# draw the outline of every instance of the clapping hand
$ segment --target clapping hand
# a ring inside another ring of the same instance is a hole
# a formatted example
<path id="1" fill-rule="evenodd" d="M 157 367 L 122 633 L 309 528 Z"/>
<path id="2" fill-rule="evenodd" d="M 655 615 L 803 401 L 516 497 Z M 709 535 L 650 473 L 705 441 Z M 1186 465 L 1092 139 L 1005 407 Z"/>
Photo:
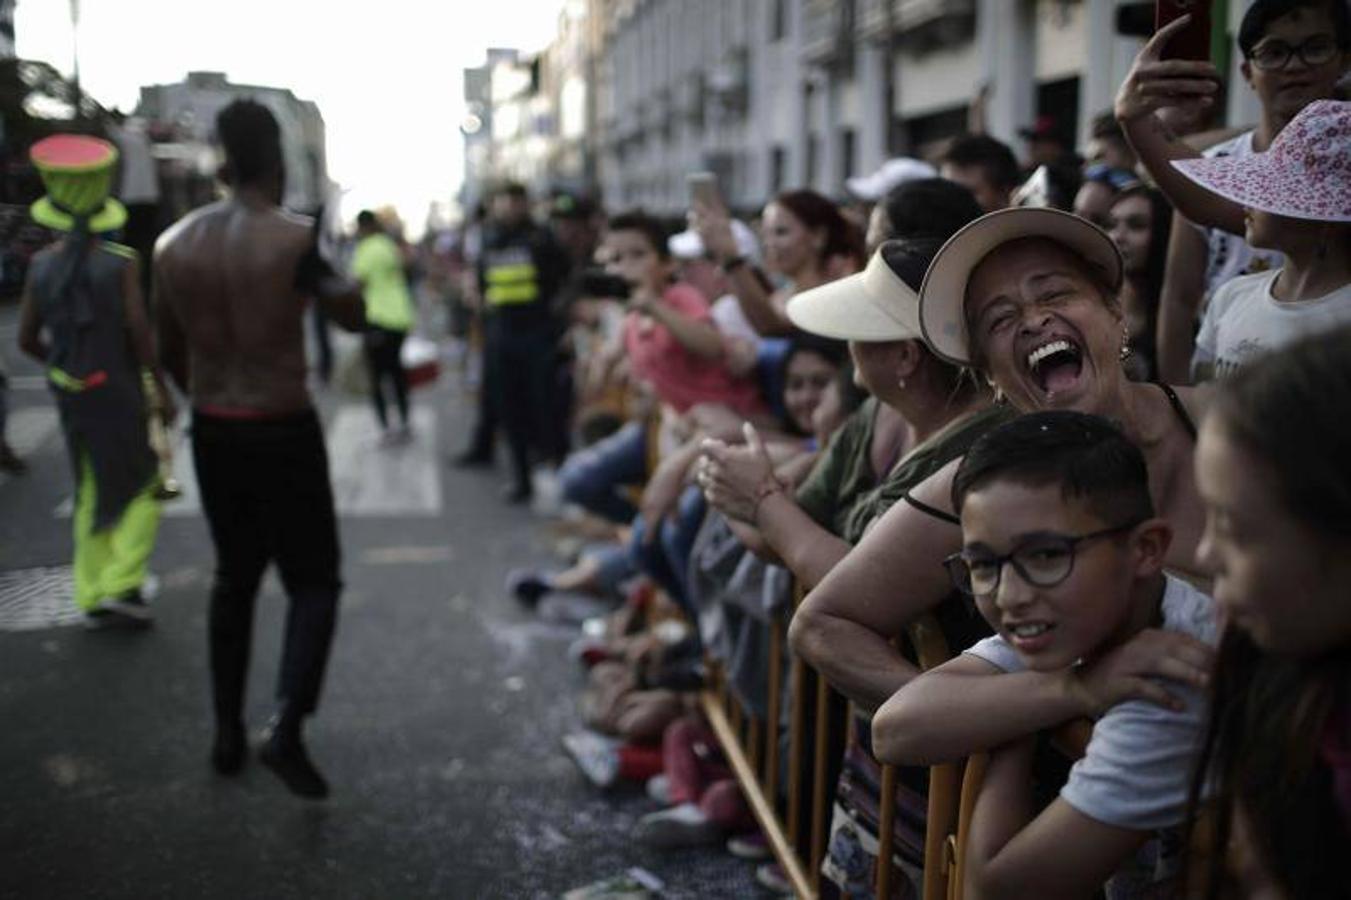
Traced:
<path id="1" fill-rule="evenodd" d="M 775 476 L 772 462 L 763 441 L 752 424 L 748 422 L 742 426 L 747 443 L 736 447 L 714 438 L 703 441 L 697 479 L 709 503 L 729 517 L 753 525 L 760 504 L 769 494 L 786 491 L 785 487 Z"/>

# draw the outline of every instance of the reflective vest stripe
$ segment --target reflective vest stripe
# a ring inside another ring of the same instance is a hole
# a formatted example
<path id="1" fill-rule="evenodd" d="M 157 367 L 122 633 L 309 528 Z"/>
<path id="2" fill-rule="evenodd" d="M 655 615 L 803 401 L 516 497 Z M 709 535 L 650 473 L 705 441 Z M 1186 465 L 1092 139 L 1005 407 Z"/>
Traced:
<path id="1" fill-rule="evenodd" d="M 486 287 L 485 296 L 488 303 L 494 305 L 528 303 L 539 299 L 539 289 L 537 279 L 537 270 L 533 263 L 495 265 L 485 272 Z"/>

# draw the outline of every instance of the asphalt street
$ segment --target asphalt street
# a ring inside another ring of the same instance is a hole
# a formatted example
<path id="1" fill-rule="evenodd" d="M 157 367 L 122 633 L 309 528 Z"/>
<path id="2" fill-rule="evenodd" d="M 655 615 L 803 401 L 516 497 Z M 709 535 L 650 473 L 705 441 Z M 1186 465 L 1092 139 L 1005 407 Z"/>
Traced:
<path id="1" fill-rule="evenodd" d="M 760 896 L 750 865 L 716 850 L 653 852 L 628 838 L 638 817 L 656 807 L 637 788 L 604 794 L 585 781 L 561 748 L 560 736 L 577 726 L 576 698 L 582 674 L 564 655 L 574 630 L 538 621 L 503 593 L 503 576 L 511 566 L 552 558 L 542 521 L 497 499 L 504 473 L 460 472 L 444 461 L 463 440 L 473 404 L 455 374 L 417 392 L 417 436 L 408 448 L 378 448 L 370 412 L 360 398 L 331 391 L 320 394 L 340 508 L 346 590 L 321 710 L 308 729 L 311 752 L 334 786 L 333 796 L 320 804 L 296 799 L 253 760 L 235 780 L 217 777 L 206 764 L 211 730 L 204 616 L 214 554 L 180 453 L 188 495 L 167 507 L 153 566 L 159 582 L 155 628 L 142 632 L 89 632 L 80 627 L 69 606 L 69 471 L 51 403 L 35 365 L 17 358 L 13 305 L 0 306 L 0 348 L 11 373 L 9 436 L 32 466 L 24 477 L 0 477 L 0 898 L 544 898 L 639 865 L 660 877 L 671 898 Z M 269 716 L 286 598 L 270 575 L 260 597 L 248 701 L 249 728 L 259 730 Z"/>

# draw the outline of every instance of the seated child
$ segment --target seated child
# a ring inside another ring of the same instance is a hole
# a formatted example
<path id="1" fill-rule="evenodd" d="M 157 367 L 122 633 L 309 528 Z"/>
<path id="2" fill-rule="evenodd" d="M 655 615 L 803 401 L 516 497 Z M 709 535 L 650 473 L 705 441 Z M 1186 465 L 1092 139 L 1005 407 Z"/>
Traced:
<path id="1" fill-rule="evenodd" d="M 1210 783 L 1214 788 L 1215 846 L 1227 848 L 1227 858 L 1215 853 L 1202 896 L 1351 898 L 1345 862 L 1351 854 L 1351 607 L 1346 598 L 1351 579 L 1351 476 L 1346 465 L 1347 428 L 1346 405 L 1351 395 L 1351 330 L 1342 329 L 1292 345 L 1249 365 L 1223 383 L 1201 430 L 1196 457 L 1198 486 L 1209 513 L 1198 557 L 1215 576 L 1214 593 L 1227 624 L 1219 649 L 1212 698 L 1214 714 L 1204 747 Z"/>
<path id="2" fill-rule="evenodd" d="M 964 549 L 945 562 L 956 587 L 972 597 L 997 634 L 976 644 L 959 658 L 912 681 L 879 711 L 874 726 L 889 761 L 911 763 L 992 748 L 987 773 L 973 816 L 966 877 L 976 897 L 1092 896 L 1108 879 L 1108 897 L 1138 896 L 1175 873 L 1177 840 L 1170 835 L 1184 822 L 1188 782 L 1205 715 L 1205 702 L 1196 688 L 1214 638 L 1211 601 L 1189 584 L 1162 572 L 1172 529 L 1154 514 L 1144 459 L 1139 449 L 1104 419 L 1067 410 L 1025 415 L 983 436 L 968 452 L 954 479 L 953 498 L 962 523 Z M 1038 813 L 1034 807 L 1032 766 L 1037 731 L 1088 714 L 1098 715 L 1090 743 L 1055 800 Z M 1134 662 L 1121 649 L 1150 650 L 1138 637 L 1149 628 L 1191 637 L 1162 637 L 1164 661 Z M 1164 692 L 1144 675 L 1160 671 L 1179 679 Z M 890 739 L 901 724 L 910 732 L 905 742 Z"/>

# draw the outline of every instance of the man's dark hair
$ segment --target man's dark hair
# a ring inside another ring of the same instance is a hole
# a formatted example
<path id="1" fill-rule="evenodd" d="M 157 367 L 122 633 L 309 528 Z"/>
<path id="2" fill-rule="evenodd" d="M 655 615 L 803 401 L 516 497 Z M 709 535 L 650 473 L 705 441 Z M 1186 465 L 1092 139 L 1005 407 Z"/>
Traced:
<path id="1" fill-rule="evenodd" d="M 668 259 L 670 255 L 668 245 L 669 232 L 661 222 L 641 209 L 624 212 L 610 218 L 607 224 L 608 231 L 637 231 L 644 235 L 660 258 Z"/>
<path id="2" fill-rule="evenodd" d="M 1016 157 L 1008 145 L 987 135 L 965 135 L 954 139 L 943 157 L 943 162 L 965 167 L 981 166 L 989 183 L 998 188 L 1012 189 L 1021 183 L 1022 179 Z"/>
<path id="3" fill-rule="evenodd" d="M 223 175 L 227 183 L 236 186 L 256 183 L 283 170 L 280 129 L 276 119 L 268 108 L 252 100 L 242 99 L 233 101 L 221 110 L 216 119 L 216 132 L 225 152 Z"/>
<path id="4" fill-rule="evenodd" d="M 926 238 L 945 240 L 966 224 L 981 216 L 983 212 L 970 190 L 964 186 L 944 178 L 928 178 L 905 182 L 889 191 L 881 201 L 890 225 L 888 237 L 909 239 Z"/>
<path id="5" fill-rule="evenodd" d="M 378 227 L 378 222 L 377 218 L 373 212 L 369 210 L 363 210 L 357 214 L 356 222 L 358 226 L 364 228 L 374 228 Z"/>
<path id="6" fill-rule="evenodd" d="M 1109 526 L 1153 518 L 1154 508 L 1149 491 L 1148 474 L 1143 454 L 1114 424 L 1100 417 L 1072 411 L 1057 410 L 1027 414 L 991 431 L 974 443 L 964 458 L 954 478 L 952 493 L 954 508 L 959 512 L 968 493 L 994 481 L 1004 480 L 1031 487 L 1059 485 L 1063 499 L 1083 501 L 1092 514 Z"/>
<path id="7" fill-rule="evenodd" d="M 1262 39 L 1271 23 L 1298 10 L 1319 10 L 1327 12 L 1331 19 L 1338 47 L 1344 51 L 1351 47 L 1351 13 L 1348 9 L 1347 0 L 1255 0 L 1243 16 L 1237 36 L 1238 45 L 1244 57 L 1249 59 L 1255 47 Z"/>
<path id="8" fill-rule="evenodd" d="M 523 200 L 529 200 L 529 195 L 527 189 L 522 183 L 515 181 L 507 181 L 500 184 L 494 192 L 494 196 L 501 195 L 508 196 Z"/>
<path id="9" fill-rule="evenodd" d="M 1126 140 L 1122 127 L 1111 110 L 1107 110 L 1093 117 L 1090 126 L 1090 136 L 1094 138 L 1113 140 L 1124 144 Z"/>

